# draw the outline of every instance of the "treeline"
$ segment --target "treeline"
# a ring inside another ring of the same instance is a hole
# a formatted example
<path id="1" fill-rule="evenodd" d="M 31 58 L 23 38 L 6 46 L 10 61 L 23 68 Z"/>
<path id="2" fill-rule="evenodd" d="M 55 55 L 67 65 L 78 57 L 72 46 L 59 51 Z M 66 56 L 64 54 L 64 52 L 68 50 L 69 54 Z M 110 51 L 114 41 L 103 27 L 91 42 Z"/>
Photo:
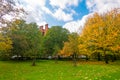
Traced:
<path id="1" fill-rule="evenodd" d="M 35 23 L 32 23 L 28 24 L 23 20 L 16 20 L 12 22 L 7 24 L 7 27 L 1 27 L 0 30 L 0 59 L 8 60 L 15 57 L 18 59 L 24 59 L 28 58 L 33 59 L 33 65 L 35 65 L 35 62 L 36 58 L 45 58 L 49 56 L 51 56 L 55 58 L 56 59 L 59 57 L 63 58 L 67 58 L 72 57 L 75 63 L 76 63 L 76 59 L 80 57 L 85 56 L 84 58 L 87 60 L 92 59 L 105 60 L 105 61 L 107 64 L 110 58 L 113 61 L 120 58 L 120 10 L 118 9 L 114 9 L 104 14 L 100 14 L 96 13 L 88 18 L 81 33 L 79 34 L 75 33 L 71 33 L 67 30 L 59 26 L 54 26 L 50 28 L 46 34 L 46 35 L 43 36 L 38 27 Z"/>
<path id="2" fill-rule="evenodd" d="M 97 58 L 99 60 L 104 59 L 107 64 L 110 58 L 113 61 L 117 60 L 115 59 L 120 59 L 120 9 L 116 8 L 118 9 L 114 9 L 106 13 L 102 14 L 100 14 L 96 13 L 88 18 L 81 33 L 82 34 L 76 35 L 78 34 L 73 34 L 69 36 L 68 42 L 65 42 L 64 45 L 63 49 L 61 51 L 61 55 L 67 56 L 74 55 L 74 58 L 78 57 L 75 55 L 85 55 L 87 60 L 91 58 Z"/>
<path id="3" fill-rule="evenodd" d="M 35 65 L 35 62 L 36 58 L 45 58 L 49 56 L 56 55 L 58 51 L 58 50 L 62 49 L 63 45 L 63 43 L 67 41 L 68 39 L 69 31 L 59 26 L 54 26 L 50 28 L 45 36 L 42 35 L 42 33 L 37 25 L 34 23 L 27 24 L 24 20 L 16 20 L 11 23 L 8 24 L 7 27 L 3 27 L 1 28 L 0 37 L 0 59 L 7 60 L 12 59 L 12 58 L 17 60 L 22 59 L 33 59 L 33 65 Z"/>

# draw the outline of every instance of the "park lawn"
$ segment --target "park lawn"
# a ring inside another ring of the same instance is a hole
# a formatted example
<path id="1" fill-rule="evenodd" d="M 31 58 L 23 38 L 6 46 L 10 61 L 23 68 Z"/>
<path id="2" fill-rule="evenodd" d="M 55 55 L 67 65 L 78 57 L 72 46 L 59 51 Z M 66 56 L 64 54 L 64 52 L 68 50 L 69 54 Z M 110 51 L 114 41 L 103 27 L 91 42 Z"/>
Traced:
<path id="1" fill-rule="evenodd" d="M 115 62 L 108 64 L 104 64 L 104 62 L 96 62 L 88 61 L 90 62 L 83 61 L 79 61 L 77 65 L 79 66 L 75 67 L 74 67 L 72 62 L 70 61 L 58 61 L 57 65 L 55 62 L 56 61 L 49 60 L 38 60 L 36 63 L 38 64 L 35 66 L 31 66 L 31 61 L 24 61 L 20 62 L 14 61 L 0 61 L 0 80 L 120 80 L 120 61 Z"/>

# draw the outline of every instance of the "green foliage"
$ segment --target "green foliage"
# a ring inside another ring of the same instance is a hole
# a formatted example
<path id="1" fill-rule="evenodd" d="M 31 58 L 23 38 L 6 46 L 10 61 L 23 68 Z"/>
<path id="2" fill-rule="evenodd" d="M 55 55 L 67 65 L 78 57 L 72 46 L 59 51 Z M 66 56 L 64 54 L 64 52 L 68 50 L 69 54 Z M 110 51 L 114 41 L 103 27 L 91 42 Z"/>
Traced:
<path id="1" fill-rule="evenodd" d="M 10 36 L 12 38 L 13 44 L 13 55 L 15 55 L 25 57 L 31 57 L 31 58 L 35 57 L 40 54 L 40 50 L 42 35 L 38 28 L 37 29 L 37 25 L 34 23 L 27 24 L 25 21 L 21 20 L 17 20 L 13 22 L 10 26 L 11 31 Z"/>
<path id="2" fill-rule="evenodd" d="M 59 26 L 54 26 L 50 28 L 45 36 L 44 35 L 43 42 L 43 46 L 44 50 L 43 48 L 43 53 L 50 55 L 54 54 L 52 53 L 57 54 L 56 52 L 56 48 L 59 49 L 61 49 L 63 46 L 63 44 L 66 40 L 67 42 L 69 32 L 65 29 Z"/>
<path id="3" fill-rule="evenodd" d="M 37 27 L 37 25 L 33 23 L 32 23 L 28 25 L 27 30 L 29 32 L 26 32 L 27 40 L 27 41 L 29 44 L 28 45 L 30 49 L 29 49 L 31 53 L 31 54 L 35 55 L 39 53 L 40 52 L 41 42 L 42 38 L 42 34 L 41 33 Z M 32 49 L 32 53 L 31 51 Z M 29 51 L 28 50 L 28 52 L 29 52 Z"/>
<path id="4" fill-rule="evenodd" d="M 13 44 L 12 54 L 13 53 L 12 55 L 23 56 L 25 56 L 23 55 L 27 52 L 28 46 L 28 42 L 26 41 L 27 37 L 25 34 L 26 34 L 26 30 L 25 27 L 27 26 L 25 22 L 26 21 L 20 20 L 18 20 L 14 21 L 10 26 L 9 24 L 10 28 L 10 37 L 12 38 Z"/>

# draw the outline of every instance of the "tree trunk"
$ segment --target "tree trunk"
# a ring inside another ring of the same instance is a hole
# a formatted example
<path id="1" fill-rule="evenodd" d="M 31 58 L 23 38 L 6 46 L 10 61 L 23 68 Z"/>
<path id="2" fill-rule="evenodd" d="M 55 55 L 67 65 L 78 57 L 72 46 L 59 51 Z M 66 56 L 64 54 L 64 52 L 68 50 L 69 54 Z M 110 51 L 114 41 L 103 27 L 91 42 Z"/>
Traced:
<path id="1" fill-rule="evenodd" d="M 101 56 L 99 52 L 97 56 L 98 56 L 98 61 L 101 61 Z"/>
<path id="2" fill-rule="evenodd" d="M 76 53 L 74 53 L 73 56 L 73 61 L 75 68 L 77 66 L 76 57 Z"/>
<path id="3" fill-rule="evenodd" d="M 35 64 L 36 61 L 36 58 L 34 56 L 32 66 L 36 66 L 36 62 Z"/>
<path id="4" fill-rule="evenodd" d="M 105 59 L 105 63 L 108 64 L 109 63 L 108 60 L 108 54 L 107 56 L 105 49 L 104 51 Z"/>
<path id="5" fill-rule="evenodd" d="M 114 53 L 112 56 L 112 61 L 113 63 L 116 59 L 116 55 Z"/>
<path id="6" fill-rule="evenodd" d="M 117 58 L 115 54 L 114 55 L 114 60 L 117 60 Z"/>
<path id="7" fill-rule="evenodd" d="M 108 64 L 109 63 L 108 60 L 108 55 L 105 55 L 105 63 Z"/>
<path id="8" fill-rule="evenodd" d="M 86 55 L 86 61 L 88 61 L 89 57 L 88 59 L 88 55 Z"/>
<path id="9" fill-rule="evenodd" d="M 19 60 L 19 55 L 17 55 L 16 59 Z"/>
<path id="10" fill-rule="evenodd" d="M 114 59 L 114 55 L 111 55 L 111 59 L 113 63 L 115 60 Z"/>
<path id="11" fill-rule="evenodd" d="M 56 65 L 58 62 L 58 58 L 59 57 L 55 56 L 55 61 Z"/>

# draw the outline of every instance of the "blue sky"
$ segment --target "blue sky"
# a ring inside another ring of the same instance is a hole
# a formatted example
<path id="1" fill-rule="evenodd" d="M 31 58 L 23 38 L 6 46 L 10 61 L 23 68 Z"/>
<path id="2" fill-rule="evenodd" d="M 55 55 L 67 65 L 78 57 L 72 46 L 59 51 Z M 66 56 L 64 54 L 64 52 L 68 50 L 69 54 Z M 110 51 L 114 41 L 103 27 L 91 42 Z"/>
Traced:
<path id="1" fill-rule="evenodd" d="M 49 24 L 49 27 L 59 25 L 57 26 L 61 26 L 67 29 L 71 32 L 76 32 L 80 31 L 83 27 L 87 18 L 92 15 L 96 12 L 101 13 L 99 14 L 104 13 L 114 8 L 118 8 L 119 7 L 120 9 L 120 0 L 18 0 L 21 3 L 17 5 L 20 7 L 23 7 L 28 14 L 25 19 L 28 22 L 36 22 L 39 26 L 41 25 L 45 25 L 46 23 Z M 18 1 L 16 0 L 14 0 L 16 1 Z"/>
<path id="2" fill-rule="evenodd" d="M 72 21 L 76 21 L 82 18 L 83 16 L 88 14 L 89 12 L 89 11 L 86 6 L 85 0 L 84 0 L 80 2 L 79 2 L 77 6 L 72 6 L 68 7 L 75 11 L 75 14 L 71 17 L 74 19 L 66 21 L 62 20 L 57 20 L 57 18 L 52 17 L 49 15 L 45 15 L 46 18 L 45 19 L 46 22 L 49 23 L 50 26 L 54 26 L 57 25 L 62 26 L 67 22 Z M 47 5 L 47 6 L 51 11 L 52 9 L 51 5 Z M 69 11 L 65 10 L 64 11 L 64 12 L 69 13 L 71 12 L 68 10 Z M 62 16 L 61 15 L 61 17 L 62 17 Z"/>
<path id="3" fill-rule="evenodd" d="M 19 1 L 22 3 L 20 5 L 24 7 L 27 12 L 29 12 L 29 16 L 28 14 L 29 18 L 28 19 L 30 18 L 31 19 L 30 16 L 34 16 L 34 19 L 33 19 L 28 21 L 34 22 L 32 21 L 34 20 L 35 22 L 36 20 L 39 25 L 43 22 L 44 24 L 44 22 L 49 24 L 51 26 L 59 25 L 62 26 L 67 22 L 77 20 L 82 18 L 82 16 L 85 16 L 83 15 L 88 14 L 88 8 L 87 10 L 85 0 L 38 0 L 35 2 L 32 0 L 26 1 L 28 0 L 23 0 Z"/>

